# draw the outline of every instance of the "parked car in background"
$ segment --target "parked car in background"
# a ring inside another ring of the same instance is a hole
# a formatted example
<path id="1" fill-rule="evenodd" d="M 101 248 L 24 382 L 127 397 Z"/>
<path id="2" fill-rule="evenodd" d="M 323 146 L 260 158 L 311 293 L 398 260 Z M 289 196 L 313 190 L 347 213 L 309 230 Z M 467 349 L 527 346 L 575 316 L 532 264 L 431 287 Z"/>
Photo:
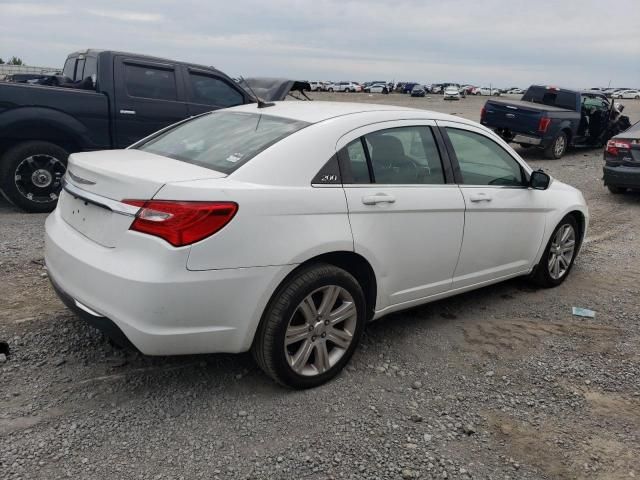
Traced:
<path id="1" fill-rule="evenodd" d="M 331 92 L 353 92 L 353 93 L 362 91 L 362 86 L 354 82 L 341 81 L 341 82 L 334 83 L 328 86 L 328 91 Z"/>
<path id="2" fill-rule="evenodd" d="M 500 90 L 496 88 L 484 87 L 479 87 L 474 91 L 474 95 L 493 96 L 499 96 L 501 95 Z"/>
<path id="3" fill-rule="evenodd" d="M 626 90 L 624 90 L 615 92 L 612 96 L 613 98 L 622 99 L 640 99 L 640 90 L 630 89 Z"/>
<path id="4" fill-rule="evenodd" d="M 524 147 L 535 147 L 543 150 L 546 158 L 557 159 L 563 156 L 569 146 L 586 147 L 599 147 L 604 145 L 607 140 L 629 126 L 629 118 L 620 114 L 623 107 L 616 108 L 602 93 L 591 91 L 578 91 L 549 86 L 532 85 L 525 93 L 520 101 L 492 99 L 487 101 L 481 112 L 481 123 L 495 131 L 506 141 L 518 143 Z"/>
<path id="5" fill-rule="evenodd" d="M 604 153 L 605 164 L 603 168 L 603 176 L 604 184 L 612 193 L 617 194 L 623 193 L 630 189 L 640 189 L 640 121 L 627 130 L 615 136 L 608 141 Z"/>
<path id="6" fill-rule="evenodd" d="M 370 93 L 379 93 L 388 94 L 389 92 L 389 88 L 387 84 L 385 83 L 375 83 L 371 85 L 370 85 L 366 91 Z"/>
<path id="7" fill-rule="evenodd" d="M 313 81 L 309 83 L 310 85 L 310 90 L 313 91 L 322 91 L 323 89 L 323 83 L 318 81 Z"/>
<path id="8" fill-rule="evenodd" d="M 512 89 L 511 89 L 506 92 L 507 94 L 516 95 L 521 95 L 525 93 L 525 91 L 519 88 L 514 88 Z"/>
<path id="9" fill-rule="evenodd" d="M 406 94 L 410 94 L 414 87 L 414 86 L 419 85 L 418 83 L 414 82 L 405 82 L 402 88 L 402 93 Z"/>
<path id="10" fill-rule="evenodd" d="M 458 88 L 454 86 L 447 86 L 444 91 L 444 95 L 443 99 L 446 100 L 460 100 L 461 96 Z"/>
<path id="11" fill-rule="evenodd" d="M 439 84 L 432 84 L 430 90 L 431 93 L 436 94 L 442 94 L 444 90 L 444 89 L 443 85 Z"/>
<path id="12" fill-rule="evenodd" d="M 73 311 L 120 342 L 132 345 L 148 356 L 251 351 L 259 366 L 275 381 L 293 388 L 309 388 L 323 384 L 340 372 L 355 351 L 367 322 L 398 311 L 519 276 L 528 276 L 544 287 L 555 287 L 567 279 L 588 227 L 588 210 L 581 192 L 531 168 L 495 134 L 464 118 L 415 109 L 378 105 L 287 101 L 263 108 L 247 105 L 209 113 L 173 126 L 121 151 L 72 154 L 58 208 L 46 221 L 45 254 L 48 276 L 60 298 Z M 265 195 L 271 200 L 265 213 Z"/>
<path id="13" fill-rule="evenodd" d="M 425 97 L 426 93 L 424 86 L 417 84 L 415 85 L 414 85 L 411 91 L 411 97 Z"/>

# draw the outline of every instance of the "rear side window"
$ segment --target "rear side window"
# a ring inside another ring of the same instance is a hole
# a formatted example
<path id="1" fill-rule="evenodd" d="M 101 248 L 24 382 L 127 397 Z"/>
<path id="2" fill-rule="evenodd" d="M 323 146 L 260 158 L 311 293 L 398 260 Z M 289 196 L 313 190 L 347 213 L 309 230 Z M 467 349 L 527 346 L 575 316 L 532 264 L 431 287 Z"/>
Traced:
<path id="1" fill-rule="evenodd" d="M 445 184 L 443 171 L 438 150 L 431 129 L 427 127 L 416 126 L 414 127 L 403 127 L 384 130 L 372 133 L 365 136 L 367 146 L 371 162 L 375 183 L 384 184 Z"/>
<path id="2" fill-rule="evenodd" d="M 87 57 L 85 62 L 83 74 L 81 80 L 83 80 L 89 77 L 97 78 L 97 57 Z M 92 76 L 96 75 L 96 77 Z"/>
<path id="3" fill-rule="evenodd" d="M 177 92 L 175 74 L 173 70 L 163 69 L 139 65 L 125 64 L 125 79 L 126 89 L 129 96 L 155 99 L 172 100 L 177 100 Z"/>
<path id="4" fill-rule="evenodd" d="M 223 107 L 229 107 L 239 105 L 244 103 L 244 99 L 241 93 L 231 86 L 222 80 L 211 76 L 190 73 L 189 75 L 191 87 L 192 102 L 201 104 L 218 106 Z"/>
<path id="5" fill-rule="evenodd" d="M 529 88 L 521 100 L 572 110 L 576 110 L 577 104 L 577 98 L 575 93 L 559 90 L 554 90 L 541 87 L 532 87 L 534 88 Z"/>
<path id="6" fill-rule="evenodd" d="M 255 113 L 235 112 L 214 112 L 179 125 L 142 144 L 138 149 L 229 174 L 270 146 L 308 125 L 308 123 L 285 118 Z"/>

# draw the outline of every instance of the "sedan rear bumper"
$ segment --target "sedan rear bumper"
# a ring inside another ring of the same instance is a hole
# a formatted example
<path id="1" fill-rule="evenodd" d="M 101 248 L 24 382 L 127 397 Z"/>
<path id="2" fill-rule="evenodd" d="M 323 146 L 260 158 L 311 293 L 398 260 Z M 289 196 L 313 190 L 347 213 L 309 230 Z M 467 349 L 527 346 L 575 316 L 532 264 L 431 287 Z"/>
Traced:
<path id="1" fill-rule="evenodd" d="M 637 167 L 621 165 L 619 166 L 615 166 L 605 165 L 603 168 L 603 176 L 604 184 L 614 186 L 626 188 L 640 188 L 640 165 Z"/>
<path id="2" fill-rule="evenodd" d="M 50 278 L 63 302 L 91 324 L 105 332 L 119 343 L 129 343 L 146 355 L 169 355 L 226 352 L 231 353 L 246 351 L 250 348 L 257 325 L 272 293 L 280 282 L 295 266 L 278 266 L 198 271 L 188 271 L 185 264 L 190 250 L 170 247 L 161 240 L 133 232 L 115 248 L 106 248 L 90 240 L 67 224 L 56 209 L 46 220 L 45 258 Z"/>

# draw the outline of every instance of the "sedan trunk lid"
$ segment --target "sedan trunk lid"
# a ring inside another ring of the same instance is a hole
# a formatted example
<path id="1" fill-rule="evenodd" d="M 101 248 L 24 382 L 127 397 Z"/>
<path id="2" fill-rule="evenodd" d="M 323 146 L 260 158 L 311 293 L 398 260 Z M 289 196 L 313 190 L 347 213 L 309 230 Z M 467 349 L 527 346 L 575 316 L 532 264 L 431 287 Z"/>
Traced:
<path id="1" fill-rule="evenodd" d="M 61 194 L 57 207 L 66 223 L 91 240 L 105 247 L 113 248 L 131 224 L 138 208 L 122 203 L 124 199 L 150 200 L 166 183 L 195 180 L 223 178 L 225 174 L 206 168 L 151 153 L 133 149 L 118 151 L 106 151 L 72 154 L 69 158 L 64 190 Z"/>

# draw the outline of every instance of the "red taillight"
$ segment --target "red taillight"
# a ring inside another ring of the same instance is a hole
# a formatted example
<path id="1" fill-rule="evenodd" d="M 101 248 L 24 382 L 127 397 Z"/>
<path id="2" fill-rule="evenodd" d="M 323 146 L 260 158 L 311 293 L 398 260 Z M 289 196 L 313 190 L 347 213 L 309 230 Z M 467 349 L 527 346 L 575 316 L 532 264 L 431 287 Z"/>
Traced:
<path id="1" fill-rule="evenodd" d="M 631 142 L 624 140 L 612 140 L 614 139 L 608 141 L 606 148 L 607 153 L 613 156 L 617 156 L 619 152 L 619 149 L 627 149 L 627 150 L 631 148 Z"/>
<path id="2" fill-rule="evenodd" d="M 551 118 L 546 117 L 542 117 L 539 121 L 538 130 L 541 133 L 546 133 L 547 130 L 551 122 Z"/>
<path id="3" fill-rule="evenodd" d="M 233 202 L 200 202 L 156 200 L 122 200 L 127 204 L 140 207 L 135 219 L 131 225 L 130 230 L 160 237 L 174 246 L 179 247 L 189 245 L 212 235 L 220 230 L 231 221 L 238 209 L 238 205 Z"/>
<path id="4" fill-rule="evenodd" d="M 480 120 L 482 123 L 485 119 L 486 112 L 486 108 L 483 106 L 481 110 L 480 116 Z"/>

